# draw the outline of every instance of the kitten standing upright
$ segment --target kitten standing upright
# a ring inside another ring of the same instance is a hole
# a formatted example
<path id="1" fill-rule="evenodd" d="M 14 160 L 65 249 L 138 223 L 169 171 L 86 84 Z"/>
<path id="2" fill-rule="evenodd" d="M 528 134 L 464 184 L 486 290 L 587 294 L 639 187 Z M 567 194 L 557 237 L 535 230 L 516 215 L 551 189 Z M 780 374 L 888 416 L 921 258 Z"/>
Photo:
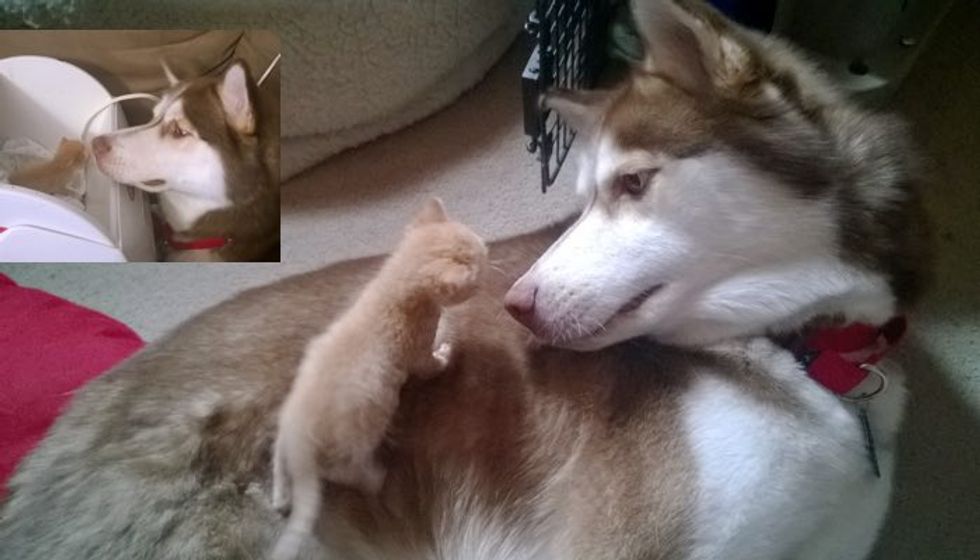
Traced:
<path id="1" fill-rule="evenodd" d="M 321 510 L 321 477 L 340 484 L 357 487 L 372 494 L 381 489 L 386 471 L 374 456 L 397 409 L 400 390 L 410 374 L 426 376 L 436 374 L 448 364 L 451 347 L 445 340 L 434 349 L 443 307 L 458 304 L 475 294 L 488 252 L 481 239 L 463 224 L 449 221 L 438 198 L 430 200 L 408 227 L 401 243 L 347 311 L 310 342 L 281 411 L 273 462 L 273 503 L 280 510 L 291 504 L 290 519 L 272 554 L 277 560 L 295 557 Z"/>

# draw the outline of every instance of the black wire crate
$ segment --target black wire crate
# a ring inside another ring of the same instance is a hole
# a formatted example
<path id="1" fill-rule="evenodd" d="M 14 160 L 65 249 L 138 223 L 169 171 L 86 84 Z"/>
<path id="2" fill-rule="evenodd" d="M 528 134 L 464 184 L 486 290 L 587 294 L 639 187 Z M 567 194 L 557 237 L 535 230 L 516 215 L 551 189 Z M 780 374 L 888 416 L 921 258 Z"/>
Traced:
<path id="1" fill-rule="evenodd" d="M 528 150 L 537 155 L 541 165 L 541 184 L 543 193 L 553 183 L 567 155 L 576 134 L 555 112 L 540 107 L 540 95 L 553 88 L 580 89 L 593 87 L 605 61 L 606 27 L 613 3 L 609 0 L 538 0 L 525 26 L 531 47 L 531 53 L 522 75 L 524 122 L 525 133 L 529 136 Z"/>

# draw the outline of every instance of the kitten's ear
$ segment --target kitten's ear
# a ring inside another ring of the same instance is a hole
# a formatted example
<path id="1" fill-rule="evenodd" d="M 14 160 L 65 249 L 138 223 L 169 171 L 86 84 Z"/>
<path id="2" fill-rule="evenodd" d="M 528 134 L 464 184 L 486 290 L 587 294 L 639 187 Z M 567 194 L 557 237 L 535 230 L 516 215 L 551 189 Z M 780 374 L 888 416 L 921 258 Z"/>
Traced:
<path id="1" fill-rule="evenodd" d="M 236 61 L 225 72 L 218 87 L 218 93 L 229 125 L 242 134 L 253 134 L 255 130 L 255 117 L 252 102 L 250 98 L 248 71 L 242 61 Z"/>
<path id="2" fill-rule="evenodd" d="M 418 211 L 410 225 L 414 227 L 427 224 L 445 222 L 449 220 L 442 202 L 440 198 L 434 197 L 425 202 L 423 207 Z"/>

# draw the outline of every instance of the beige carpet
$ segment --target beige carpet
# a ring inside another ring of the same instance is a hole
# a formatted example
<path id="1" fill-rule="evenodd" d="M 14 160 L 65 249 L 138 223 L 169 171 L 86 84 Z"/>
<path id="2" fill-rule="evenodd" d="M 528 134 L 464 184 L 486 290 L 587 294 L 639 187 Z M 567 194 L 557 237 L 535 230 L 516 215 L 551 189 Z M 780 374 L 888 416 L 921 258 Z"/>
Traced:
<path id="1" fill-rule="evenodd" d="M 912 397 L 900 446 L 899 467 L 891 519 L 875 559 L 939 560 L 980 558 L 980 259 L 977 252 L 980 245 L 980 51 L 976 43 L 980 26 L 980 1 L 960 0 L 944 21 L 933 43 L 922 57 L 894 103 L 897 109 L 912 119 L 915 134 L 932 158 L 934 180 L 926 197 L 937 235 L 938 265 L 935 286 L 911 325 L 918 344 L 911 345 L 908 372 Z"/>
<path id="2" fill-rule="evenodd" d="M 547 195 L 540 194 L 539 163 L 524 148 L 519 77 L 523 62 L 520 49 L 514 46 L 478 87 L 449 108 L 412 127 L 359 148 L 344 153 L 290 182 L 283 205 L 284 262 L 313 264 L 386 251 L 397 238 L 412 209 L 430 195 L 442 197 L 448 210 L 488 238 L 497 239 L 523 232 L 574 212 L 576 202 L 567 183 L 572 170 L 567 168 L 560 181 Z"/>
<path id="3" fill-rule="evenodd" d="M 106 312 L 135 327 L 143 336 L 153 340 L 192 314 L 241 289 L 346 258 L 381 252 L 391 245 L 414 206 L 431 193 L 443 197 L 450 210 L 491 239 L 534 228 L 571 211 L 575 205 L 570 186 L 571 166 L 567 166 L 550 194 L 540 195 L 537 163 L 525 151 L 521 125 L 518 54 L 514 48 L 486 80 L 450 108 L 406 130 L 341 155 L 284 186 L 283 265 L 114 265 L 0 266 L 22 284 L 40 287 Z M 912 324 L 916 341 L 908 362 L 913 396 L 903 437 L 893 511 L 875 559 L 980 559 L 980 257 L 980 59 L 976 33 L 980 28 L 980 1 L 960 0 L 894 103 L 914 120 L 916 133 L 935 160 L 936 183 L 927 196 L 939 233 L 940 264 L 936 288 Z"/>

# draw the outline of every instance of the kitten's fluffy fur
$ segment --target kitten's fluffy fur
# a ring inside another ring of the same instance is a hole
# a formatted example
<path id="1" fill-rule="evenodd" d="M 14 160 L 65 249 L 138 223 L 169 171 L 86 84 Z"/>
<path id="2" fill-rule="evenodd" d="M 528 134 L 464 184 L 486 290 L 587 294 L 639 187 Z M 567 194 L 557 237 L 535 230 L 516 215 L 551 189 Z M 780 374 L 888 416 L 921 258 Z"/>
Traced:
<path id="1" fill-rule="evenodd" d="M 321 477 L 374 494 L 382 487 L 386 470 L 374 457 L 398 405 L 400 389 L 410 374 L 426 376 L 436 374 L 448 364 L 450 349 L 448 341 L 433 349 L 443 307 L 463 302 L 475 293 L 488 251 L 479 237 L 460 223 L 449 221 L 439 200 L 432 199 L 408 227 L 403 240 L 351 307 L 321 334 L 311 340 L 281 412 L 273 462 L 273 503 L 279 509 L 291 508 L 289 522 L 272 555 L 277 559 L 294 558 L 313 526 L 321 508 Z"/>
<path id="2" fill-rule="evenodd" d="M 71 194 L 67 186 L 75 172 L 81 168 L 84 164 L 86 156 L 85 146 L 80 142 L 63 138 L 60 143 L 56 152 L 51 160 L 30 165 L 15 171 L 10 175 L 9 182 L 12 184 L 30 188 L 49 194 Z"/>

